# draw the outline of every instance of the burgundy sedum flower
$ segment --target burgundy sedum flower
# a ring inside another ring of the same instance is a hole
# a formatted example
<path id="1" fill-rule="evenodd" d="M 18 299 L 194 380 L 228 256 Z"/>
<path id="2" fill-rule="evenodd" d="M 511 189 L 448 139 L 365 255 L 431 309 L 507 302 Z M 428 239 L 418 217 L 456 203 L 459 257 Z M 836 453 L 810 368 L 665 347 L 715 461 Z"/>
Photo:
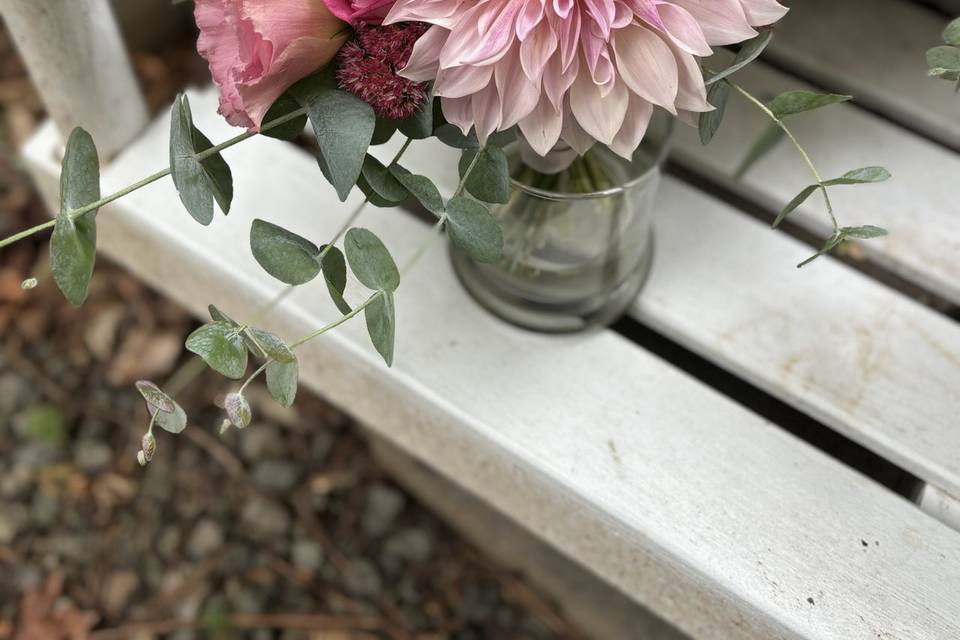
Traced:
<path id="1" fill-rule="evenodd" d="M 406 65 L 416 41 L 427 29 L 427 24 L 408 22 L 387 26 L 358 24 L 355 39 L 343 46 L 337 57 L 338 67 L 336 75 L 339 86 L 372 106 L 377 116 L 398 120 L 412 116 L 427 98 L 426 83 L 411 81 L 398 75 L 397 71 Z"/>

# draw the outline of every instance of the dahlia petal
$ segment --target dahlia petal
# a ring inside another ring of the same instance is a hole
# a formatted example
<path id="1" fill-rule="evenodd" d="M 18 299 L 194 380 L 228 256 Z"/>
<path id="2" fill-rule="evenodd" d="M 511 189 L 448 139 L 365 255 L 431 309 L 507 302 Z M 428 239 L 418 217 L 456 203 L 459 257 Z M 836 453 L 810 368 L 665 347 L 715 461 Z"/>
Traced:
<path id="1" fill-rule="evenodd" d="M 472 114 L 478 140 L 481 145 L 485 145 L 490 134 L 497 130 L 501 122 L 501 101 L 494 82 L 490 82 L 486 87 L 472 96 Z"/>
<path id="2" fill-rule="evenodd" d="M 789 10 L 785 7 L 775 0 L 740 0 L 748 21 L 751 26 L 764 26 L 772 24 L 781 19 Z"/>
<path id="3" fill-rule="evenodd" d="M 422 35 L 415 43 L 409 59 L 399 74 L 408 79 L 420 82 L 432 80 L 436 77 L 439 67 L 439 60 L 440 52 L 450 33 L 447 29 L 435 25 Z"/>
<path id="4" fill-rule="evenodd" d="M 494 70 L 492 66 L 477 67 L 473 66 L 463 66 L 447 69 L 440 69 L 437 74 L 434 86 L 434 94 L 438 96 L 454 98 L 469 96 L 483 90 L 490 82 Z"/>
<path id="5" fill-rule="evenodd" d="M 700 26 L 690 13 L 675 5 L 667 3 L 659 5 L 658 9 L 666 31 L 672 41 L 687 53 L 704 57 L 712 55 L 712 51 Z"/>
<path id="6" fill-rule="evenodd" d="M 542 96 L 533 111 L 518 122 L 518 126 L 528 144 L 541 156 L 545 156 L 557 143 L 560 137 L 563 121 L 562 112 L 554 106 L 546 96 Z"/>
<path id="7" fill-rule="evenodd" d="M 473 125 L 472 97 L 454 98 L 447 98 L 445 97 L 441 99 L 441 106 L 445 119 L 450 123 L 458 127 L 464 135 L 468 134 Z"/>
<path id="8" fill-rule="evenodd" d="M 630 90 L 647 100 L 666 109 L 672 113 L 677 112 L 674 103 L 677 96 L 679 80 L 677 62 L 670 47 L 654 32 L 642 26 L 635 25 L 617 32 L 614 41 L 617 68 L 623 81 Z"/>
<path id="9" fill-rule="evenodd" d="M 570 104 L 572 112 L 583 129 L 600 143 L 611 144 L 623 122 L 627 109 L 629 92 L 623 83 L 617 82 L 607 95 L 603 95 L 600 88 L 586 74 L 579 74 L 570 91 Z"/>
<path id="10" fill-rule="evenodd" d="M 635 94 L 630 93 L 629 104 L 623 125 L 610 146 L 610 149 L 625 159 L 630 160 L 643 138 L 646 132 L 653 113 L 653 105 Z"/>
<path id="11" fill-rule="evenodd" d="M 590 134 L 581 127 L 576 118 L 571 111 L 568 106 L 563 117 L 563 123 L 561 133 L 561 139 L 581 155 L 585 154 L 594 145 L 596 141 Z"/>
<path id="12" fill-rule="evenodd" d="M 732 44 L 750 39 L 756 36 L 757 32 L 750 26 L 740 0 L 711 0 L 707 2 L 700 0 L 669 0 L 675 4 L 681 7 L 691 14 L 700 26 L 710 46 Z"/>
<path id="13" fill-rule="evenodd" d="M 545 22 L 541 22 L 537 27 L 530 32 L 526 38 L 521 41 L 519 57 L 521 64 L 528 78 L 533 82 L 539 83 L 547 62 L 558 48 L 558 39 L 549 25 Z M 533 2 L 539 0 L 529 0 Z"/>
<path id="14" fill-rule="evenodd" d="M 519 56 L 514 55 L 509 57 L 503 64 L 496 65 L 495 74 L 495 80 L 499 96 L 505 96 L 510 95 L 510 99 L 503 102 L 500 126 L 505 129 L 510 127 L 529 114 L 537 105 L 541 92 L 539 83 L 533 83 L 527 77 L 520 62 Z"/>

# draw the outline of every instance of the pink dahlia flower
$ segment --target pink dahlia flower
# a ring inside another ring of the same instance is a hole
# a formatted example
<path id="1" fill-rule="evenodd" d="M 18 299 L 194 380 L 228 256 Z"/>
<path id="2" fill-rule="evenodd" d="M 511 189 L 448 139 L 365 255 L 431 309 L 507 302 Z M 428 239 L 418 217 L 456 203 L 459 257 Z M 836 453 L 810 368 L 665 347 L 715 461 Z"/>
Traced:
<path id="1" fill-rule="evenodd" d="M 543 156 L 561 139 L 582 154 L 596 141 L 629 158 L 642 139 L 655 105 L 681 117 L 710 110 L 697 57 L 711 55 L 711 46 L 741 42 L 758 34 L 753 27 L 774 23 L 788 10 L 773 0 L 398 0 L 383 22 L 420 21 L 434 25 L 417 42 L 402 75 L 416 81 L 432 80 L 446 119 L 466 131 L 475 126 L 478 137 L 484 141 L 492 132 L 518 125 L 530 146 Z"/>
<path id="2" fill-rule="evenodd" d="M 361 23 L 369 23 L 380 24 L 396 0 L 324 0 L 332 13 L 340 19 L 353 25 Z"/>
<path id="3" fill-rule="evenodd" d="M 335 55 L 347 38 L 347 26 L 332 14 L 321 0 L 196 0 L 195 16 L 200 32 L 198 51 L 208 61 L 212 77 L 220 92 L 220 112 L 231 124 L 258 131 L 265 115 L 276 99 L 294 83 L 327 64 Z"/>

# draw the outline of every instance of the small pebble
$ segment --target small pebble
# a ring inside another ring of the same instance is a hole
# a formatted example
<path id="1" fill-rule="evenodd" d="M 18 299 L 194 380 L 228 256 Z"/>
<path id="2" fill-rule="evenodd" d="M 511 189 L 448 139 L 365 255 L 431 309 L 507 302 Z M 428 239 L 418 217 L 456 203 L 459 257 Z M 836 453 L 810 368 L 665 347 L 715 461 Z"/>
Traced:
<path id="1" fill-rule="evenodd" d="M 100 593 L 100 600 L 105 613 L 110 617 L 119 616 L 124 610 L 139 587 L 140 582 L 136 572 L 124 570 L 110 573 L 103 582 Z"/>
<path id="2" fill-rule="evenodd" d="M 252 479 L 254 485 L 265 492 L 279 494 L 288 492 L 296 485 L 298 478 L 298 472 L 289 461 L 277 459 L 258 461 L 253 468 Z"/>
<path id="3" fill-rule="evenodd" d="M 343 582 L 348 592 L 354 596 L 372 598 L 378 596 L 382 589 L 382 579 L 374 565 L 364 559 L 356 559 L 349 563 L 343 573 Z"/>
<path id="4" fill-rule="evenodd" d="M 220 524 L 209 518 L 204 518 L 199 521 L 192 531 L 187 542 L 187 552 L 192 559 L 197 560 L 204 558 L 215 552 L 221 548 L 224 542 L 224 534 Z"/>
<path id="5" fill-rule="evenodd" d="M 364 533 L 371 537 L 377 537 L 388 531 L 396 518 L 404 508 L 406 500 L 403 494 L 394 488 L 382 483 L 374 483 L 367 491 L 362 520 L 362 526 Z"/>
<path id="6" fill-rule="evenodd" d="M 323 547 L 318 543 L 312 540 L 306 539 L 298 539 L 293 543 L 291 553 L 291 560 L 294 566 L 305 571 L 314 572 L 320 568 L 323 563 L 324 557 Z"/>

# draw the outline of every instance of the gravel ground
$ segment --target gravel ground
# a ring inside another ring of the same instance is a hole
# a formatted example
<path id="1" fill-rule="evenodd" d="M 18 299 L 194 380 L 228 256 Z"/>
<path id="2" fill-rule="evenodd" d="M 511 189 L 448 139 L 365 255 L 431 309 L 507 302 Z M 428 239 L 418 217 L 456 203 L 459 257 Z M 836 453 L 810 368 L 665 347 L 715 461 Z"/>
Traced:
<path id="1" fill-rule="evenodd" d="M 192 422 L 180 437 L 160 432 L 158 454 L 145 470 L 136 465 L 136 454 L 148 415 L 131 383 L 143 377 L 162 381 L 186 362 L 181 342 L 194 324 L 185 312 L 102 260 L 85 307 L 75 310 L 61 299 L 49 275 L 44 244 L 26 242 L 0 253 L 0 640 L 196 638 L 556 638 L 579 637 L 547 599 L 469 545 L 398 487 L 378 467 L 348 419 L 318 398 L 303 392 L 293 410 L 280 410 L 262 394 L 252 394 L 256 421 L 245 430 L 216 435 L 222 416 L 211 400 L 227 390 L 222 378 L 204 372 L 179 397 Z M 0 235 L 43 219 L 43 208 L 19 169 L 13 152 L 43 113 L 5 36 L 0 38 Z M 184 79 L 204 74 L 188 46 L 155 55 L 137 54 L 137 64 L 153 106 L 163 104 Z M 19 285 L 29 275 L 39 280 L 36 290 L 23 291 Z"/>

